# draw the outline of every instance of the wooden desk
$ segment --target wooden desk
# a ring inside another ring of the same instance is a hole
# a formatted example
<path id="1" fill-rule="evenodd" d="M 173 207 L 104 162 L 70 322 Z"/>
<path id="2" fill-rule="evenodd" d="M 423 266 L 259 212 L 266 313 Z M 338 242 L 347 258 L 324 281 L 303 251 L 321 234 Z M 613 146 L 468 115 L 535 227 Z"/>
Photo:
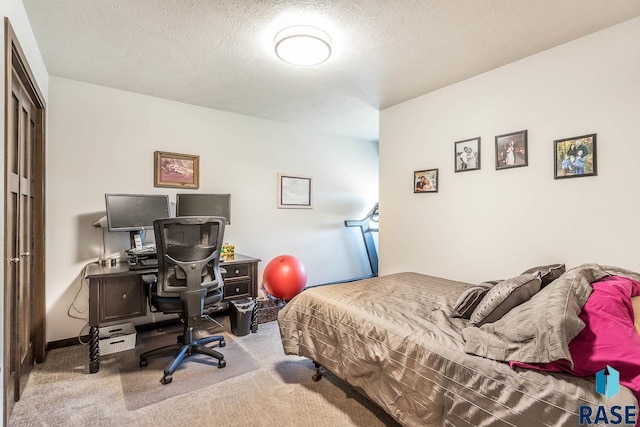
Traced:
<path id="1" fill-rule="evenodd" d="M 147 315 L 147 302 L 145 288 L 141 275 L 157 273 L 157 268 L 141 270 L 130 270 L 127 263 L 119 263 L 113 267 L 104 267 L 94 262 L 88 266 L 85 277 L 89 283 L 89 373 L 95 373 L 99 371 L 99 325 Z M 235 254 L 233 258 L 222 258 L 220 266 L 227 271 L 223 274 L 224 282 L 224 301 L 228 301 L 241 298 L 256 298 L 258 293 L 257 278 L 257 267 L 259 259 L 239 254 Z"/>

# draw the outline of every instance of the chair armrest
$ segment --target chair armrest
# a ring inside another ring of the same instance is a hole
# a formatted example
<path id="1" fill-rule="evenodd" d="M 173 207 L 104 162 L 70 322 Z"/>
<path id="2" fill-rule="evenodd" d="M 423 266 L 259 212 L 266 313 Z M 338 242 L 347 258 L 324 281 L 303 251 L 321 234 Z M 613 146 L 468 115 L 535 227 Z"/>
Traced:
<path id="1" fill-rule="evenodd" d="M 151 298 L 153 286 L 157 284 L 157 276 L 154 274 L 145 274 L 141 276 L 143 283 L 147 285 L 147 299 L 149 307 L 149 311 L 152 313 L 158 312 L 152 304 L 151 302 Z"/>
<path id="2" fill-rule="evenodd" d="M 154 274 L 143 274 L 141 277 L 142 281 L 146 284 L 152 284 L 157 282 L 157 276 Z"/>
<path id="3" fill-rule="evenodd" d="M 221 290 L 223 288 L 224 284 L 223 282 L 213 280 L 215 281 L 204 282 L 201 284 L 203 288 L 207 288 L 207 293 L 213 291 Z"/>

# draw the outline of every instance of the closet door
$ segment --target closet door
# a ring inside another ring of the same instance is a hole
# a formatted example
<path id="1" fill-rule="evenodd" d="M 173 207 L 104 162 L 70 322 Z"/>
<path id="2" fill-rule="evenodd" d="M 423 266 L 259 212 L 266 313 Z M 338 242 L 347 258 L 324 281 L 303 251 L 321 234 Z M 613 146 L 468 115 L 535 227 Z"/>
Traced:
<path id="1" fill-rule="evenodd" d="M 45 352 L 44 323 L 45 308 L 44 297 L 44 259 L 45 249 L 44 202 L 44 102 L 9 23 L 5 18 L 6 65 L 5 122 L 5 202 L 4 247 L 5 259 L 4 294 L 5 298 L 4 309 L 4 424 L 6 425 L 15 401 L 19 400 L 34 363 L 44 361 Z"/>
<path id="2" fill-rule="evenodd" d="M 33 195 L 34 173 L 33 154 L 34 150 L 35 106 L 30 100 L 18 78 L 14 75 L 8 113 L 7 168 L 8 199 L 6 220 L 9 229 L 6 238 L 6 250 L 9 260 L 7 279 L 7 299 L 9 335 L 10 339 L 9 360 L 9 386 L 7 392 L 13 395 L 13 401 L 18 399 L 34 362 L 33 353 L 34 327 L 33 322 L 33 256 Z"/>

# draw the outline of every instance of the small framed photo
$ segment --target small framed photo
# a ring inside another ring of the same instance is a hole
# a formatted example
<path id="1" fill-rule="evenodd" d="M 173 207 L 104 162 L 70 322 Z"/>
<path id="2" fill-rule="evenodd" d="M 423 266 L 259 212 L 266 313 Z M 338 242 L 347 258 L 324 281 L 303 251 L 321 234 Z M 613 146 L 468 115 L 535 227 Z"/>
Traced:
<path id="1" fill-rule="evenodd" d="M 528 166 L 527 130 L 520 131 L 501 135 L 495 137 L 496 155 L 496 170 L 519 167 Z"/>
<path id="2" fill-rule="evenodd" d="M 159 151 L 154 151 L 154 187 L 170 187 L 188 189 L 199 189 L 199 156 Z"/>
<path id="3" fill-rule="evenodd" d="M 596 134 L 590 134 L 581 136 L 557 140 L 554 141 L 554 179 L 570 178 L 590 176 L 597 176 L 596 141 Z"/>
<path id="4" fill-rule="evenodd" d="M 430 169 L 428 170 L 414 171 L 414 183 L 413 185 L 414 189 L 414 193 L 433 193 L 438 192 L 438 169 Z"/>
<path id="5" fill-rule="evenodd" d="M 311 177 L 306 176 L 278 173 L 278 200 L 277 207 L 285 209 L 312 209 L 312 181 Z"/>
<path id="6" fill-rule="evenodd" d="M 475 170 L 480 170 L 480 148 L 481 138 L 479 137 L 470 139 L 454 142 L 455 152 L 455 172 L 461 172 Z"/>

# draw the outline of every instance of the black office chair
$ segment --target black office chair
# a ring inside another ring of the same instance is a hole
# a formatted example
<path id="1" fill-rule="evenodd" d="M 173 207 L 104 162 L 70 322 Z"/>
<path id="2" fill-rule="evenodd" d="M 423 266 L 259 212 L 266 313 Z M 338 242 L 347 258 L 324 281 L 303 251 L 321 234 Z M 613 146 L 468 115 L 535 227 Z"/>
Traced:
<path id="1" fill-rule="evenodd" d="M 154 229 L 158 259 L 158 270 L 157 283 L 151 289 L 149 295 L 151 305 L 163 313 L 178 313 L 184 324 L 183 333 L 177 344 L 149 351 L 140 355 L 140 367 L 148 366 L 148 358 L 173 352 L 177 352 L 165 370 L 161 382 L 166 385 L 172 381 L 172 374 L 185 358 L 195 353 L 205 354 L 218 360 L 218 368 L 225 368 L 226 362 L 222 353 L 204 345 L 218 340 L 220 348 L 225 346 L 224 336 L 219 335 L 197 338 L 194 333 L 204 330 L 204 306 L 214 306 L 223 299 L 223 282 L 219 262 L 219 256 L 224 236 L 226 219 L 222 217 L 212 217 L 196 216 L 158 219 L 154 221 Z"/>

